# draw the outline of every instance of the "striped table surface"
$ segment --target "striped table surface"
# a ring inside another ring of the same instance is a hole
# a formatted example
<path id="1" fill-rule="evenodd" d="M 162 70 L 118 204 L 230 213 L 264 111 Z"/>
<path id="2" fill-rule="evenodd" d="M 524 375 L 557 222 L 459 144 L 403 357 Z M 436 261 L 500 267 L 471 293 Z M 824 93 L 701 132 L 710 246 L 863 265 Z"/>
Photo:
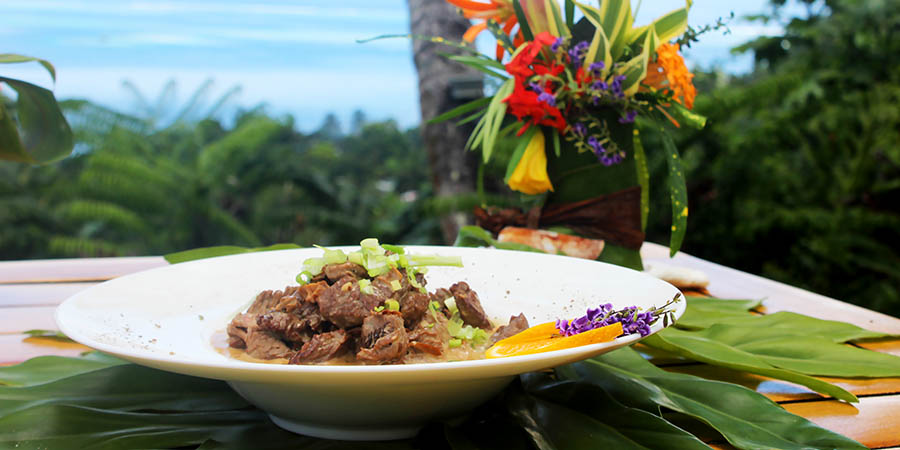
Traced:
<path id="1" fill-rule="evenodd" d="M 36 356 L 49 355 L 75 356 L 88 349 L 80 345 L 42 337 L 30 337 L 23 332 L 34 329 L 57 329 L 53 316 L 56 306 L 71 295 L 111 278 L 168 264 L 160 257 L 127 257 L 123 258 L 91 258 L 0 262 L 0 365 L 12 365 Z M 857 404 L 850 404 L 823 397 L 801 386 L 782 381 L 689 361 L 655 358 L 654 363 L 668 370 L 739 384 L 755 390 L 775 401 L 791 412 L 807 418 L 819 425 L 857 440 L 870 448 L 900 450 L 900 378 L 852 379 L 826 379 L 855 394 L 861 401 Z M 710 277 L 709 293 L 720 298 L 764 298 L 761 312 L 792 311 L 823 319 L 844 321 L 872 330 L 900 335 L 900 319 L 889 316 L 681 253 L 669 259 L 668 248 L 647 242 L 641 250 L 645 263 L 651 265 L 655 262 L 701 270 Z M 887 339 L 878 341 L 856 344 L 872 350 L 900 356 L 900 339 Z M 715 448 L 732 448 L 715 435 L 703 436 L 704 430 L 693 430 Z"/>

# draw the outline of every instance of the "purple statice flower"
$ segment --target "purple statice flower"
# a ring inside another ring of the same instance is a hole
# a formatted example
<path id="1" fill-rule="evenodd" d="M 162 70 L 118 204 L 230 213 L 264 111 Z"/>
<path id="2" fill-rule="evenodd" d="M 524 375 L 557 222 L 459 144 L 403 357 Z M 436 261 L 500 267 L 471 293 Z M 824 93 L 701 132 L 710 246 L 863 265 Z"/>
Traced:
<path id="1" fill-rule="evenodd" d="M 653 308 L 642 312 L 637 306 L 630 306 L 616 311 L 611 304 L 601 305 L 597 308 L 588 308 L 585 315 L 569 321 L 562 319 L 556 320 L 556 327 L 562 336 L 569 336 L 616 323 L 621 323 L 623 330 L 623 335 L 639 334 L 643 337 L 650 334 L 652 325 L 662 316 L 672 313 L 675 309 L 668 309 L 669 306 L 680 301 L 680 294 L 677 294 L 673 299 L 660 308 Z"/>
<path id="2" fill-rule="evenodd" d="M 630 110 L 632 111 L 628 111 L 624 117 L 620 117 L 617 121 L 621 124 L 624 124 L 633 123 L 639 111 L 635 110 Z"/>
<path id="3" fill-rule="evenodd" d="M 605 149 L 600 141 L 594 136 L 589 136 L 587 143 L 591 148 L 594 154 L 599 158 L 606 153 L 606 149 Z"/>
<path id="4" fill-rule="evenodd" d="M 614 165 L 619 163 L 623 160 L 622 153 L 616 152 L 614 153 L 605 153 L 598 156 L 599 161 L 606 166 Z"/>
<path id="5" fill-rule="evenodd" d="M 585 124 L 584 126 L 584 123 L 579 122 L 574 125 L 574 130 L 575 132 L 578 136 L 583 137 L 587 134 L 587 128 Z"/>
<path id="6" fill-rule="evenodd" d="M 601 71 L 605 68 L 605 63 L 602 61 L 598 61 L 600 62 L 595 62 L 589 65 L 588 69 L 591 74 L 595 77 L 599 77 L 601 75 Z"/>
<path id="7" fill-rule="evenodd" d="M 551 50 L 552 52 L 557 53 L 564 42 L 564 38 L 560 37 L 555 40 L 555 41 L 551 46 Z"/>
<path id="8" fill-rule="evenodd" d="M 550 106 L 555 107 L 556 105 L 556 100 L 554 95 L 548 92 L 543 92 L 538 95 L 538 101 L 544 102 L 548 104 Z"/>
<path id="9" fill-rule="evenodd" d="M 581 41 L 568 51 L 571 61 L 573 65 L 576 69 L 581 66 L 588 50 L 590 45 L 587 41 Z"/>
<path id="10" fill-rule="evenodd" d="M 621 86 L 621 82 L 627 78 L 623 75 L 619 75 L 614 77 L 613 81 L 610 87 L 610 89 L 617 98 L 623 98 L 624 94 L 623 90 Z"/>
<path id="11" fill-rule="evenodd" d="M 601 80 L 599 80 L 592 83 L 591 86 L 592 89 L 595 90 L 605 91 L 609 89 L 609 85 L 605 82 Z"/>

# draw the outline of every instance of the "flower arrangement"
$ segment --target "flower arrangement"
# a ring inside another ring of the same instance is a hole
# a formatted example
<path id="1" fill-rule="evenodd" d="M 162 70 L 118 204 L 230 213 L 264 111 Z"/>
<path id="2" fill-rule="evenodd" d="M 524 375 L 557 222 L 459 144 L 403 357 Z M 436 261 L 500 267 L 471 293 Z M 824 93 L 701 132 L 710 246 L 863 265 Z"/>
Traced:
<path id="1" fill-rule="evenodd" d="M 489 161 L 500 139 L 514 139 L 514 150 L 507 164 L 505 182 L 510 189 L 553 203 L 585 201 L 600 194 L 610 194 L 609 183 L 596 183 L 608 187 L 591 189 L 589 179 L 577 181 L 570 175 L 578 169 L 588 169 L 584 175 L 591 178 L 628 177 L 640 187 L 640 237 L 642 242 L 649 200 L 649 179 L 642 141 L 647 134 L 655 135 L 648 145 L 665 149 L 669 162 L 669 183 L 673 207 L 672 253 L 676 253 L 684 234 L 688 214 L 683 174 L 675 145 L 665 128 L 667 124 L 702 127 L 705 119 L 691 112 L 696 92 L 675 40 L 686 32 L 690 2 L 646 25 L 635 27 L 629 0 L 605 0 L 597 7 L 566 0 L 564 13 L 556 0 L 446 0 L 475 22 L 463 37 L 470 43 L 483 31 L 489 30 L 497 40 L 496 55 L 450 56 L 500 82 L 494 95 L 465 104 L 434 119 L 442 121 L 467 114 L 466 120 L 478 120 L 467 146 L 481 152 L 485 163 Z M 628 168 L 605 173 L 601 170 L 627 164 Z M 584 17 L 574 22 L 576 8 Z"/>

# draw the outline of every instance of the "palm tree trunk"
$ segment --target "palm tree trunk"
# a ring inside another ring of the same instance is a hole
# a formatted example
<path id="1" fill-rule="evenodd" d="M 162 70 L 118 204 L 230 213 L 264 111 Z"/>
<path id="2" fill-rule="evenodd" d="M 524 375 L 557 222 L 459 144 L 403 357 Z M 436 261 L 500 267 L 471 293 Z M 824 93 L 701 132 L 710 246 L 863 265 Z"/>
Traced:
<path id="1" fill-rule="evenodd" d="M 414 60 L 418 74 L 420 105 L 422 121 L 421 131 L 425 148 L 428 153 L 432 179 L 436 197 L 452 197 L 474 192 L 477 169 L 477 161 L 473 153 L 465 150 L 465 143 L 472 130 L 471 126 L 457 126 L 451 121 L 428 125 L 427 120 L 473 99 L 451 94 L 453 82 L 480 80 L 478 72 L 463 65 L 449 60 L 437 53 L 462 53 L 459 49 L 423 40 L 413 40 Z M 470 25 L 469 21 L 461 16 L 455 8 L 444 0 L 407 0 L 410 13 L 410 27 L 412 35 L 437 36 L 456 42 L 461 41 L 463 33 Z M 460 227 L 468 222 L 468 213 L 457 212 L 441 217 L 441 226 L 445 242 L 452 244 Z"/>

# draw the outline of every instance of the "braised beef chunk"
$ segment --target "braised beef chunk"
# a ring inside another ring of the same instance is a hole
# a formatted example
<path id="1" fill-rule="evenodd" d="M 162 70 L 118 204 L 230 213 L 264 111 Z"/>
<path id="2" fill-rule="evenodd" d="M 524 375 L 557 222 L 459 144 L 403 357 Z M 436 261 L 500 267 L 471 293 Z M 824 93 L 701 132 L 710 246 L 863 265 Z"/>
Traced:
<path id="1" fill-rule="evenodd" d="M 290 364 L 312 363 L 323 362 L 334 358 L 346 351 L 349 338 L 348 334 L 342 329 L 338 329 L 333 331 L 314 335 L 290 360 Z"/>
<path id="2" fill-rule="evenodd" d="M 313 303 L 317 302 L 318 296 L 330 286 L 324 281 L 318 281 L 320 282 L 309 283 L 305 285 L 298 286 L 295 295 L 303 301 Z"/>
<path id="3" fill-rule="evenodd" d="M 245 313 L 253 315 L 264 313 L 274 308 L 274 307 L 285 294 L 281 291 L 264 290 L 260 293 Z"/>
<path id="4" fill-rule="evenodd" d="M 518 316 L 511 316 L 508 325 L 500 326 L 490 339 L 490 345 L 492 345 L 500 340 L 510 337 L 529 328 L 528 322 L 524 315 L 520 313 Z"/>
<path id="5" fill-rule="evenodd" d="M 407 351 L 409 343 L 402 316 L 396 312 L 383 312 L 370 315 L 364 319 L 360 341 L 361 348 L 356 355 L 358 360 L 369 363 L 386 363 L 396 361 L 403 357 Z"/>
<path id="6" fill-rule="evenodd" d="M 268 331 L 262 330 L 256 327 L 251 327 L 248 331 L 246 341 L 246 351 L 250 356 L 261 359 L 287 358 L 291 356 L 293 352 L 288 346 L 273 333 Z"/>
<path id="7" fill-rule="evenodd" d="M 229 337 L 229 346 L 235 348 L 246 348 L 246 342 L 248 329 L 256 325 L 256 316 L 250 314 L 238 313 L 227 327 L 227 333 Z"/>
<path id="8" fill-rule="evenodd" d="M 461 317 L 464 323 L 483 329 L 490 329 L 492 326 L 483 309 L 476 293 L 464 282 L 460 282 L 450 286 L 450 292 L 454 298 Z"/>
<path id="9" fill-rule="evenodd" d="M 334 282 L 348 276 L 354 277 L 356 279 L 366 278 L 368 274 L 366 270 L 363 266 L 350 262 L 347 262 L 339 264 L 334 264 L 324 265 L 323 272 L 329 281 Z"/>
<path id="10" fill-rule="evenodd" d="M 410 328 L 416 325 L 422 318 L 425 314 L 430 300 L 429 296 L 416 290 L 408 290 L 403 296 L 398 299 L 400 306 L 400 311 L 404 320 L 406 327 Z"/>
<path id="11" fill-rule="evenodd" d="M 325 290 L 318 298 L 318 302 L 320 313 L 325 319 L 342 328 L 353 327 L 361 325 L 366 317 L 372 312 L 374 308 L 383 304 L 386 298 L 378 295 L 361 294 L 358 282 L 353 276 L 345 276 Z"/>
<path id="12" fill-rule="evenodd" d="M 408 334 L 409 340 L 409 347 L 414 350 L 431 354 L 437 356 L 442 355 L 449 340 L 450 336 L 447 326 L 448 319 L 441 312 L 426 313 L 426 314 Z"/>

